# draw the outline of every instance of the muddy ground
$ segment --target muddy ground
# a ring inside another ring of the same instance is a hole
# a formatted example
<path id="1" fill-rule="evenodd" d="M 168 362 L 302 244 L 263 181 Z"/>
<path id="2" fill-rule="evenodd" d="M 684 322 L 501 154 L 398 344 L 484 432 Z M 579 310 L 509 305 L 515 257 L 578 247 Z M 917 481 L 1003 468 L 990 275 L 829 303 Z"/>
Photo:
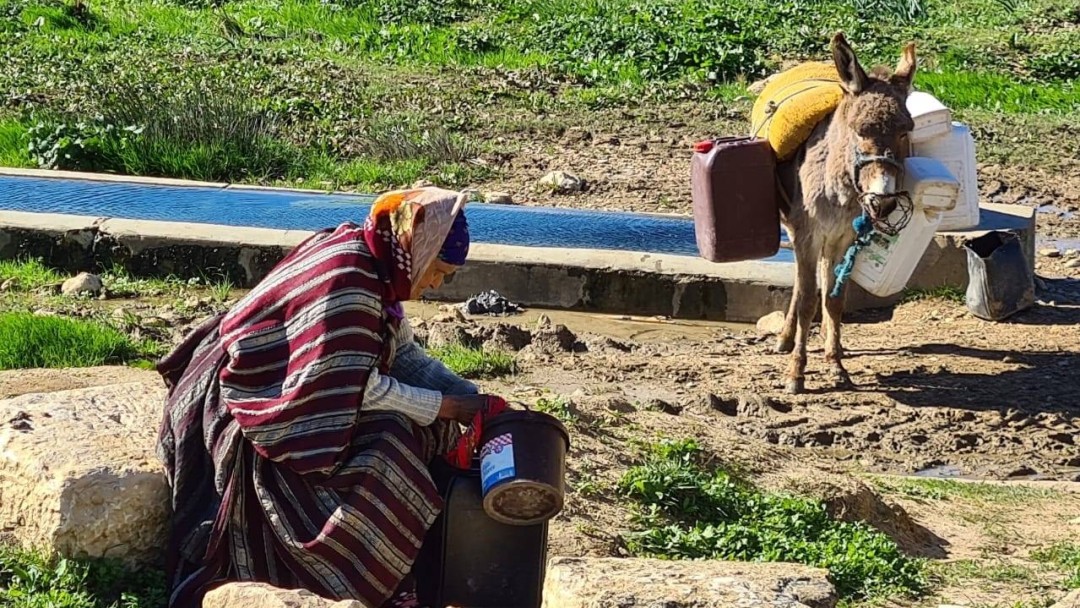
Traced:
<path id="1" fill-rule="evenodd" d="M 753 327 L 541 311 L 505 318 L 466 318 L 445 305 L 418 304 L 408 307 L 420 335 L 431 346 L 453 341 L 513 351 L 519 369 L 512 375 L 480 382 L 483 390 L 547 409 L 565 421 L 572 435 L 566 507 L 551 527 L 550 552 L 559 555 L 626 556 L 625 535 L 631 528 L 630 511 L 615 489 L 619 477 L 637 461 L 639 447 L 663 438 L 694 437 L 725 466 L 769 488 L 822 498 L 839 517 L 871 523 L 897 540 L 909 553 L 934 560 L 935 591 L 928 597 L 888 604 L 909 607 L 954 603 L 971 606 L 1045 606 L 1064 595 L 1064 573 L 1033 558 L 1034 553 L 1063 541 L 1080 542 L 1080 484 L 1080 464 L 1078 391 L 1080 299 L 1074 290 L 1071 303 L 1041 305 L 1007 323 L 992 324 L 973 318 L 956 302 L 926 299 L 852 317 L 844 330 L 855 391 L 837 391 L 825 383 L 818 336 L 814 337 L 806 396 L 782 393 L 780 374 L 786 358 L 769 352 L 770 341 Z M 153 372 L 120 367 L 0 372 L 0 397 L 116 382 L 159 381 Z M 179 315 L 157 300 L 128 300 L 76 303 L 64 313 L 82 315 L 121 308 L 127 318 L 151 319 L 138 333 L 180 336 L 184 327 L 229 303 L 207 300 Z M 1000 490 L 961 491 L 890 477 L 918 473 L 1004 481 Z M 181 325 L 153 330 L 162 315 Z"/>

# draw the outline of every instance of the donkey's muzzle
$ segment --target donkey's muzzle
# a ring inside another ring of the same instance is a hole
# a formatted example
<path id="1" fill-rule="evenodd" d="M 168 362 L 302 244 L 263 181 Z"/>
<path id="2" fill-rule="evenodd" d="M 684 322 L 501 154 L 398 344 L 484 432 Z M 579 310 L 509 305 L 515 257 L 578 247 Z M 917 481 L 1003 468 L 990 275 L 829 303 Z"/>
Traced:
<path id="1" fill-rule="evenodd" d="M 860 206 L 869 216 L 876 230 L 888 235 L 895 235 L 909 223 L 913 212 L 913 203 L 908 193 L 904 192 L 885 194 L 867 192 L 860 195 Z"/>

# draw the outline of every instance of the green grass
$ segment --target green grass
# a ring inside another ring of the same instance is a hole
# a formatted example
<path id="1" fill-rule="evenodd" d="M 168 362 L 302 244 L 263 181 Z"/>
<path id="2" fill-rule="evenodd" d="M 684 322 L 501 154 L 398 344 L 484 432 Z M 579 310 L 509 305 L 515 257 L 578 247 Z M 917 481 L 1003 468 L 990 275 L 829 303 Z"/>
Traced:
<path id="1" fill-rule="evenodd" d="M 1038 584 L 1038 573 L 1030 566 L 1014 563 L 1007 563 L 999 561 L 982 561 L 967 559 L 937 565 L 934 569 L 934 573 L 946 581 L 956 584 L 975 581 L 998 583 L 1011 583 L 1029 586 Z"/>
<path id="2" fill-rule="evenodd" d="M 492 351 L 455 344 L 429 349 L 430 354 L 443 362 L 451 370 L 465 378 L 476 379 L 493 378 L 510 375 L 516 372 L 516 365 L 512 356 L 500 351 Z"/>
<path id="3" fill-rule="evenodd" d="M 542 397 L 538 399 L 534 406 L 536 410 L 553 416 L 565 423 L 570 423 L 575 421 L 577 417 L 571 407 L 570 401 L 561 396 L 554 396 L 552 397 Z"/>
<path id="4" fill-rule="evenodd" d="M 1080 588 L 1080 544 L 1073 542 L 1063 542 L 1052 547 L 1033 552 L 1032 557 L 1037 560 L 1054 566 L 1064 571 L 1066 575 L 1065 586 L 1071 589 Z"/>
<path id="5" fill-rule="evenodd" d="M 918 87 L 942 99 L 950 108 L 959 109 L 977 108 L 1012 114 L 1051 112 L 1070 114 L 1080 111 L 1080 88 L 1073 83 L 1053 84 L 1019 81 L 1005 74 L 961 72 L 942 73 L 924 72 L 917 75 Z"/>
<path id="6" fill-rule="evenodd" d="M 0 0 L 0 93 L 7 102 L 0 109 L 0 163 L 12 166 L 44 166 L 214 180 L 381 190 L 426 178 L 451 186 L 484 180 L 493 169 L 475 162 L 479 155 L 529 145 L 537 129 L 558 132 L 560 121 L 583 120 L 589 110 L 650 105 L 666 108 L 674 98 L 746 114 L 741 85 L 775 70 L 784 59 L 827 58 L 830 33 L 843 29 L 865 62 L 894 64 L 903 41 L 917 40 L 922 64 L 915 86 L 936 93 L 962 117 L 970 117 L 980 139 L 1024 137 L 1025 124 L 1014 117 L 1056 116 L 1042 132 L 1069 142 L 1068 119 L 1080 109 L 1077 10 L 1072 0 L 959 0 L 947 3 L 912 0 L 787 0 L 414 0 L 227 0 L 221 4 L 240 32 L 227 35 L 224 18 L 211 0 L 98 0 L 82 15 L 60 0 Z M 1026 142 L 1017 153 L 991 141 L 985 148 L 990 159 L 1034 164 Z"/>
<path id="7" fill-rule="evenodd" d="M 30 168 L 35 165 L 27 147 L 26 132 L 25 126 L 16 120 L 0 120 L 0 166 L 20 168 Z"/>
<path id="8" fill-rule="evenodd" d="M 131 362 L 155 351 L 155 345 L 148 343 L 136 343 L 117 330 L 98 322 L 23 313 L 0 313 L 0 369 L 84 367 Z"/>
<path id="9" fill-rule="evenodd" d="M 966 295 L 964 291 L 951 286 L 942 286 L 937 288 L 925 289 L 905 289 L 900 302 L 905 303 L 927 300 L 938 300 L 960 304 L 964 304 L 966 300 Z"/>
<path id="10" fill-rule="evenodd" d="M 58 272 L 45 266 L 38 258 L 28 260 L 0 260 L 0 285 L 12 279 L 13 290 L 20 291 L 30 291 L 61 282 L 66 278 Z"/>
<path id="11" fill-rule="evenodd" d="M 628 540 L 629 549 L 636 555 L 676 559 L 717 559 L 747 561 L 789 561 L 826 568 L 841 597 L 852 600 L 886 596 L 918 594 L 927 588 L 924 562 L 904 556 L 893 540 L 865 524 L 841 522 L 830 517 L 821 503 L 788 495 L 765 493 L 709 464 L 695 442 L 686 440 L 653 445 L 642 464 L 631 468 L 619 483 L 620 490 L 640 506 L 634 522 L 638 529 Z"/>
<path id="12" fill-rule="evenodd" d="M 973 482 L 965 482 L 943 479 L 906 479 L 876 476 L 871 478 L 874 485 L 882 492 L 922 500 L 942 501 L 954 499 L 1014 504 L 1055 498 L 1059 494 L 1054 490 L 1022 485 L 993 484 Z"/>
<path id="13" fill-rule="evenodd" d="M 0 545 L 0 606 L 7 608 L 164 608 L 167 603 L 167 590 L 163 573 L 152 570 L 130 570 L 112 560 L 96 560 L 88 561 L 59 558 L 45 558 L 38 554 Z"/>

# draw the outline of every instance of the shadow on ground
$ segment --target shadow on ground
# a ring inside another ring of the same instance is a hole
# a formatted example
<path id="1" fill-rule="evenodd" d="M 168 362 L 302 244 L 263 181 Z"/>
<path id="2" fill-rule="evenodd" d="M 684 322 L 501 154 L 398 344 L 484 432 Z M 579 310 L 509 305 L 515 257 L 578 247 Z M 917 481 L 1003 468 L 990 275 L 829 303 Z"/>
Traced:
<path id="1" fill-rule="evenodd" d="M 1080 417 L 1080 382 L 1077 375 L 1080 368 L 1080 355 L 1068 352 L 1046 351 L 1011 351 L 975 348 L 946 344 L 929 343 L 906 348 L 908 352 L 921 355 L 935 355 L 972 358 L 1008 363 L 1021 366 L 1017 369 L 993 373 L 969 373 L 945 370 L 931 373 L 917 369 L 911 372 L 899 371 L 879 376 L 877 390 L 882 391 L 898 402 L 914 406 L 936 406 L 969 407 L 973 409 L 993 409 L 1016 408 L 1029 413 L 1056 412 Z"/>

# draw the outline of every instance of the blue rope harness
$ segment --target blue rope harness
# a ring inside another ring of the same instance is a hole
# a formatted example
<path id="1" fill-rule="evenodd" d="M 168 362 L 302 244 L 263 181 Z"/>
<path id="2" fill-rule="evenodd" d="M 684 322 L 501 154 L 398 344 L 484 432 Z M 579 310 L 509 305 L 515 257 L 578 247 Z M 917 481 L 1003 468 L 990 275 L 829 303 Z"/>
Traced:
<path id="1" fill-rule="evenodd" d="M 873 225 L 869 213 L 864 212 L 853 220 L 852 225 L 856 233 L 856 239 L 846 252 L 843 260 L 834 270 L 836 281 L 830 297 L 839 299 L 844 285 L 852 272 L 858 252 L 865 246 L 870 244 L 873 232 Z"/>

